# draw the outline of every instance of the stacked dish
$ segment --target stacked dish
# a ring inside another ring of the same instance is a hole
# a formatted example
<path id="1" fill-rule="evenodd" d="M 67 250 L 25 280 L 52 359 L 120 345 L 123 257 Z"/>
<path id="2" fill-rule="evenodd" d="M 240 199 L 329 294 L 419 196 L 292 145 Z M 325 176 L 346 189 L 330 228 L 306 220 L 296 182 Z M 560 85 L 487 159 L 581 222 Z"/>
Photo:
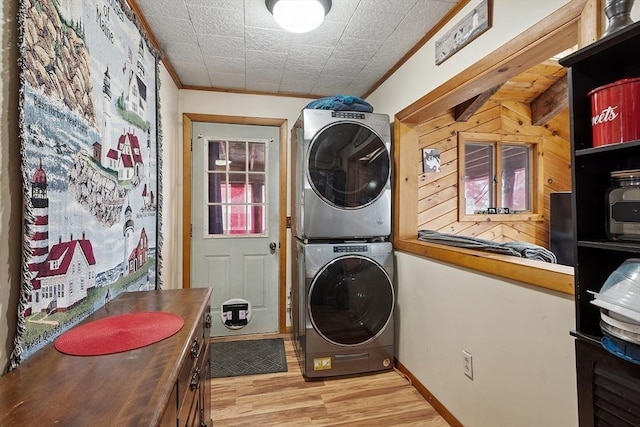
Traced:
<path id="1" fill-rule="evenodd" d="M 640 259 L 629 259 L 617 268 L 607 279 L 599 292 L 590 292 L 595 296 L 591 303 L 601 308 L 600 312 L 601 316 L 600 327 L 604 336 L 602 340 L 603 347 L 612 353 L 634 363 L 640 364 Z"/>

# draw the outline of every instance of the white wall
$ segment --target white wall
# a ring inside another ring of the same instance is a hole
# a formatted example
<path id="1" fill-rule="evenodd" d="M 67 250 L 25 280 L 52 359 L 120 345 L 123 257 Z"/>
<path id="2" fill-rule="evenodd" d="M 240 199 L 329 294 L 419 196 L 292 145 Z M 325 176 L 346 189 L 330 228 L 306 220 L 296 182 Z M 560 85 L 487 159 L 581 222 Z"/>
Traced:
<path id="1" fill-rule="evenodd" d="M 559 8 L 570 2 L 566 0 L 493 0 L 492 27 L 439 66 L 435 66 L 435 41 L 480 3 L 480 0 L 472 0 L 459 14 L 417 52 L 397 71 L 367 99 L 375 108 L 375 112 L 386 113 L 393 117 L 398 112 L 479 60 Z"/>
<path id="2" fill-rule="evenodd" d="M 577 414 L 573 339 L 568 332 L 574 328 L 573 297 L 485 275 L 404 253 L 396 253 L 397 292 L 397 358 L 464 426 L 532 426 L 565 427 L 577 425 Z M 473 381 L 463 374 L 462 350 L 470 352 L 473 360 Z"/>
<path id="3" fill-rule="evenodd" d="M 159 97 L 161 105 L 162 135 L 162 166 L 161 170 L 162 176 L 162 226 L 161 230 L 163 239 L 162 254 L 162 268 L 160 272 L 163 289 L 182 289 L 182 279 L 180 275 L 179 262 L 181 258 L 182 249 L 181 224 L 178 219 L 181 211 L 181 200 L 176 197 L 182 172 L 179 157 L 175 155 L 176 147 L 182 147 L 182 131 L 178 121 L 179 91 L 165 67 L 160 66 L 160 90 Z"/>
<path id="4" fill-rule="evenodd" d="M 573 297 L 509 281 L 408 254 L 398 253 L 396 259 L 397 287 L 397 358 L 464 426 L 535 426 L 562 427 L 577 425 L 577 407 L 575 365 L 573 338 L 568 334 L 575 326 Z M 494 0 L 492 28 L 439 66 L 434 66 L 435 56 L 434 41 L 429 42 L 367 99 L 377 111 L 393 115 L 496 49 L 568 2 L 564 0 Z M 462 350 L 472 353 L 474 376 L 472 381 L 462 373 Z M 469 3 L 451 23 L 456 22 L 478 4 L 480 0 Z M 447 25 L 433 40 L 451 27 Z"/>

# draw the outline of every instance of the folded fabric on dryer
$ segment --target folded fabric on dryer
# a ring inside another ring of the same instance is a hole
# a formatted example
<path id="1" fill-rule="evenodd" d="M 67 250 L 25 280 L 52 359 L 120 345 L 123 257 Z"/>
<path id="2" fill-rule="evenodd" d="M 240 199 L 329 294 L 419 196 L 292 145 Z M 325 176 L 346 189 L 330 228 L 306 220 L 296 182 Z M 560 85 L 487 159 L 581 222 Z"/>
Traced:
<path id="1" fill-rule="evenodd" d="M 498 242 L 472 237 L 441 233 L 433 230 L 418 230 L 418 239 L 423 241 L 485 251 L 536 260 L 552 263 L 557 263 L 557 259 L 554 253 L 543 247 L 533 244 L 525 242 Z"/>
<path id="2" fill-rule="evenodd" d="M 337 95 L 332 97 L 325 97 L 310 102 L 305 108 L 314 109 L 319 109 L 339 111 L 344 111 L 373 112 L 373 107 L 367 102 L 357 97 L 348 95 Z"/>

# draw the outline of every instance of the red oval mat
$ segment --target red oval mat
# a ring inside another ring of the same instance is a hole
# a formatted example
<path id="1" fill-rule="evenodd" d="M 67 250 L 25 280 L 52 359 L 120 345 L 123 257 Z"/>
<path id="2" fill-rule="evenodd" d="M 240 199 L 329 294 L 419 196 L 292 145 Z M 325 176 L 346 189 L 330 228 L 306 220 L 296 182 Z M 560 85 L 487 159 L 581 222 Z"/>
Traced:
<path id="1" fill-rule="evenodd" d="M 91 356 L 117 353 L 135 349 L 155 343 L 173 335 L 181 329 L 184 324 L 184 319 L 180 316 L 173 313 L 163 312 L 138 312 L 114 316 L 90 322 L 73 328 L 59 336 L 55 342 L 55 348 L 62 353 L 78 356 Z"/>

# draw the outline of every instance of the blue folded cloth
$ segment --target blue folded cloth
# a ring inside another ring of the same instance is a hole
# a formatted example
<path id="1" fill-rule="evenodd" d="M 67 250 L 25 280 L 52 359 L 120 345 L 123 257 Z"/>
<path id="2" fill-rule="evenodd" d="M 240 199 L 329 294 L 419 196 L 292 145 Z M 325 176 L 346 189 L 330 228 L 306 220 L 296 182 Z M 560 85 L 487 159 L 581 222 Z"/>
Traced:
<path id="1" fill-rule="evenodd" d="M 337 111 L 346 111 L 373 112 L 373 107 L 365 101 L 357 97 L 348 95 L 337 95 L 337 96 L 321 98 L 310 102 L 305 108 L 314 109 L 321 109 Z"/>

